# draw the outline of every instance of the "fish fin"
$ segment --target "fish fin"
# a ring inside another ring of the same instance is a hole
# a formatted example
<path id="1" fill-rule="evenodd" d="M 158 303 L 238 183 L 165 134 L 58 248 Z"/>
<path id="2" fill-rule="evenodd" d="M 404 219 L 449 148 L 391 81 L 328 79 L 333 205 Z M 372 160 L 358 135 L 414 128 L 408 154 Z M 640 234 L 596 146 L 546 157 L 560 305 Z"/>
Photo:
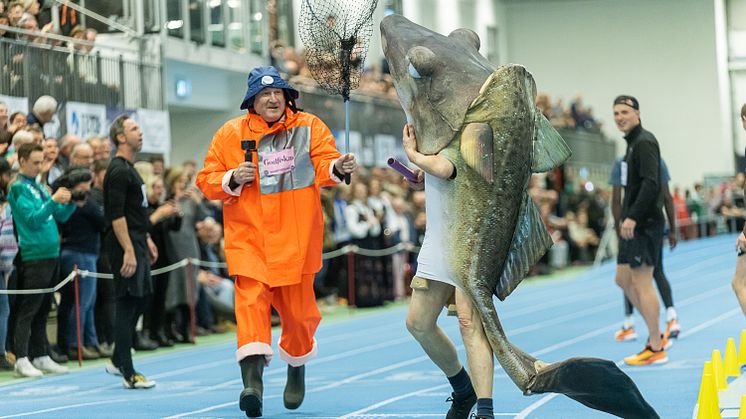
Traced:
<path id="1" fill-rule="evenodd" d="M 464 127 L 461 135 L 460 150 L 462 156 L 467 165 L 480 174 L 484 179 L 490 183 L 494 183 L 493 152 L 493 132 L 491 126 L 485 123 L 470 123 Z"/>
<path id="2" fill-rule="evenodd" d="M 532 266 L 541 259 L 548 249 L 552 246 L 553 242 L 543 222 L 538 209 L 528 194 L 524 192 L 524 197 L 512 242 L 499 280 L 494 293 L 503 301 L 518 285 Z"/>
<path id="3" fill-rule="evenodd" d="M 537 110 L 536 115 L 535 135 L 533 142 L 533 153 L 532 172 L 536 173 L 545 172 L 561 164 L 571 156 L 571 151 L 561 136 L 542 113 Z"/>

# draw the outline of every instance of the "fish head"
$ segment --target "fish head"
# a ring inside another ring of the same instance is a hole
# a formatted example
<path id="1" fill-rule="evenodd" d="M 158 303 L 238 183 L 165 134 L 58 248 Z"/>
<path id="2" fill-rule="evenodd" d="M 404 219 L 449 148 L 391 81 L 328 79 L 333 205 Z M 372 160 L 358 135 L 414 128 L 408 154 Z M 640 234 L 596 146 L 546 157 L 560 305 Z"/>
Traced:
<path id="1" fill-rule="evenodd" d="M 445 36 L 414 23 L 399 15 L 390 15 L 383 19 L 380 25 L 383 51 L 388 62 L 391 75 L 408 122 L 414 125 L 418 150 L 424 154 L 436 154 L 448 145 L 461 128 L 467 111 L 471 103 L 479 94 L 480 88 L 496 67 L 479 54 L 480 40 L 476 33 L 467 29 L 457 29 Z"/>

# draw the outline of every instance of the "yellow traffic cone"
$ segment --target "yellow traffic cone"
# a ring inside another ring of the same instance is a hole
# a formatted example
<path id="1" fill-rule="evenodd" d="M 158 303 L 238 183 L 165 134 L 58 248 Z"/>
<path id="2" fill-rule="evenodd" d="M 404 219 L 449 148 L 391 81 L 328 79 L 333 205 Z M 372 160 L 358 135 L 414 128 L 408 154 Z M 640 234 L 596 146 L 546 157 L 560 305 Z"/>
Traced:
<path id="1" fill-rule="evenodd" d="M 739 346 L 738 357 L 738 363 L 739 367 L 740 367 L 746 364 L 746 330 L 742 330 Z"/>
<path id="2" fill-rule="evenodd" d="M 704 364 L 703 372 L 701 380 L 700 389 L 698 396 L 697 404 L 702 406 L 704 398 L 705 393 L 707 388 L 705 385 L 705 376 L 709 374 L 709 375 L 713 375 L 712 361 L 706 361 Z"/>
<path id="3" fill-rule="evenodd" d="M 724 362 L 724 371 L 726 377 L 736 377 L 740 375 L 740 369 L 737 363 L 737 357 L 736 352 L 735 343 L 733 338 L 728 338 L 727 342 L 725 355 Z"/>
<path id="4" fill-rule="evenodd" d="M 698 406 L 697 419 L 720 419 L 719 399 L 715 384 L 713 375 L 708 373 L 703 375 L 702 384 L 701 399 L 702 399 Z"/>
<path id="5" fill-rule="evenodd" d="M 740 406 L 738 419 L 746 419 L 746 395 L 743 395 L 741 401 Z"/>
<path id="6" fill-rule="evenodd" d="M 713 376 L 718 391 L 723 390 L 727 388 L 727 382 L 725 376 L 724 367 L 722 362 L 722 358 L 719 350 L 713 350 L 712 354 Z"/>
<path id="7" fill-rule="evenodd" d="M 715 383 L 713 371 L 712 361 L 707 361 L 704 365 L 698 401 L 697 419 L 707 419 L 720 418 L 719 402 L 719 398 Z"/>

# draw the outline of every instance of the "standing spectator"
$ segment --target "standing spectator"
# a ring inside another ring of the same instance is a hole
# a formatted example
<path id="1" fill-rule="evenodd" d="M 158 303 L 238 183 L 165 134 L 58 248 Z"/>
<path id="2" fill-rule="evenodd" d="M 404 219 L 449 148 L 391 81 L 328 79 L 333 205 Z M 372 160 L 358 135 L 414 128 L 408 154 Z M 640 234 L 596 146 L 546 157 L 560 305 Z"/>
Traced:
<path id="1" fill-rule="evenodd" d="M 55 181 L 64 171 L 58 161 L 59 154 L 59 150 L 56 139 L 53 138 L 49 138 L 43 141 L 44 157 L 44 161 L 42 167 L 42 183 L 50 185 L 54 183 Z"/>
<path id="2" fill-rule="evenodd" d="M 7 290 L 7 282 L 14 268 L 13 261 L 18 251 L 18 247 L 14 232 L 12 214 L 11 208 L 7 201 L 7 188 L 11 178 L 11 167 L 4 159 L 0 159 L 0 290 Z M 0 294 L 0 371 L 5 370 L 12 370 L 13 366 L 8 361 L 5 354 L 10 308 L 8 294 Z"/>
<path id="3" fill-rule="evenodd" d="M 73 149 L 70 155 L 69 167 L 85 168 L 86 169 L 91 170 L 94 162 L 94 152 L 92 148 L 89 144 L 85 143 L 81 143 L 76 145 Z"/>
<path id="4" fill-rule="evenodd" d="M 99 354 L 113 353 L 116 304 L 116 288 L 113 280 L 97 281 L 97 290 L 94 319 L 96 324 L 96 333 L 99 339 Z M 98 160 L 94 162 L 93 177 L 90 200 L 103 210 L 104 206 L 103 191 L 104 179 L 110 160 Z M 111 274 L 111 270 L 105 245 L 106 231 L 111 227 L 106 219 L 105 232 L 100 235 L 99 257 L 97 261 L 97 272 Z"/>
<path id="5" fill-rule="evenodd" d="M 27 123 L 30 127 L 36 125 L 43 130 L 45 125 L 51 122 L 53 119 L 57 110 L 58 103 L 52 96 L 45 95 L 38 98 L 34 104 L 31 112 L 27 116 Z"/>
<path id="6" fill-rule="evenodd" d="M 7 14 L 9 20 L 10 26 L 18 26 L 19 22 L 22 17 L 24 13 L 24 2 L 21 0 L 14 0 L 9 3 Z"/>
<path id="7" fill-rule="evenodd" d="M 159 156 L 153 156 L 155 157 L 151 157 L 150 162 L 152 164 L 153 174 L 157 176 L 163 176 L 165 170 L 164 161 L 163 157 Z"/>
<path id="8" fill-rule="evenodd" d="M 9 201 L 13 214 L 21 257 L 18 267 L 18 289 L 48 288 L 57 280 L 59 273 L 59 262 L 60 244 L 56 222 L 65 222 L 76 208 L 70 203 L 71 193 L 67 188 L 61 187 L 51 197 L 45 186 L 35 180 L 40 171 L 43 160 L 43 148 L 36 144 L 25 144 L 18 149 L 20 171 L 18 179 L 12 184 L 9 194 Z M 46 335 L 46 326 L 52 294 L 37 294 L 19 295 L 16 303 L 17 311 L 14 315 L 14 353 L 17 359 L 15 367 L 16 374 L 27 377 L 39 377 L 45 372 L 54 373 L 64 373 L 68 370 L 54 362 L 49 356 L 49 346 Z M 33 358 L 33 364 L 29 361 L 29 357 Z"/>
<path id="9" fill-rule="evenodd" d="M 357 181 L 353 186 L 352 200 L 345 209 L 345 219 L 352 238 L 352 244 L 365 249 L 373 249 L 378 248 L 378 241 L 381 234 L 381 225 L 379 219 L 367 203 L 369 197 L 367 184 Z M 356 289 L 351 291 L 355 293 L 355 302 L 357 306 L 362 307 L 377 305 L 382 305 L 384 296 L 384 287 L 381 269 L 376 265 L 379 263 L 378 258 L 368 256 L 356 255 L 355 271 Z"/>
<path id="10" fill-rule="evenodd" d="M 171 230 L 167 231 L 166 247 L 172 263 L 188 258 L 199 259 L 200 255 L 199 245 L 196 233 L 196 225 L 208 216 L 202 202 L 202 196 L 199 190 L 194 187 L 187 187 L 187 173 L 177 166 L 170 171 L 166 181 L 170 194 L 169 199 L 174 201 L 180 210 L 181 222 L 177 230 Z M 180 269 L 171 272 L 166 297 L 166 309 L 173 314 L 176 327 L 173 336 L 177 342 L 186 343 L 195 343 L 190 326 L 191 313 L 196 304 L 198 292 L 197 269 Z"/>
<path id="11" fill-rule="evenodd" d="M 0 131 L 6 131 L 8 128 L 9 122 L 8 107 L 6 103 L 0 101 Z"/>
<path id="12" fill-rule="evenodd" d="M 665 221 L 662 212 L 663 201 L 661 189 L 660 151 L 656 137 L 641 126 L 639 104 L 636 98 L 629 96 L 619 96 L 614 100 L 613 111 L 618 129 L 624 133 L 627 144 L 627 153 L 621 168 L 621 182 L 624 187 L 624 197 L 622 205 L 620 232 L 621 239 L 617 265 L 616 281 L 642 315 L 648 328 L 649 334 L 648 342 L 642 351 L 635 355 L 625 358 L 625 362 L 632 365 L 647 365 L 664 363 L 669 361 L 665 351 L 666 341 L 661 333 L 659 322 L 660 308 L 658 298 L 652 285 L 653 271 L 659 259 Z"/>
<path id="13" fill-rule="evenodd" d="M 107 365 L 107 372 L 122 376 L 124 387 L 132 389 L 152 388 L 156 384 L 134 370 L 131 352 L 137 321 L 143 310 L 146 298 L 152 293 L 152 284 L 149 265 L 157 260 L 157 250 L 148 235 L 147 199 L 143 182 L 133 165 L 136 155 L 142 148 L 142 133 L 138 124 L 126 115 L 120 115 L 110 126 L 110 138 L 117 148 L 117 153 L 107 170 L 104 182 L 104 205 L 106 219 L 111 223 L 112 229 L 106 238 L 110 264 L 116 283 L 115 349 L 112 358 L 112 364 Z"/>
<path id="14" fill-rule="evenodd" d="M 61 140 L 59 145 L 60 149 L 59 162 L 62 168 L 65 169 L 70 165 L 70 159 L 73 149 L 78 145 L 82 143 L 81 138 L 73 134 L 66 134 Z"/>
<path id="15" fill-rule="evenodd" d="M 27 125 L 27 116 L 22 112 L 18 111 L 11 114 L 9 118 L 8 124 L 8 131 L 14 134 L 19 130 L 24 129 Z"/>
<path id="16" fill-rule="evenodd" d="M 174 259 L 168 253 L 166 244 L 168 231 L 178 231 L 181 227 L 181 221 L 180 210 L 175 201 L 171 200 L 161 203 L 165 194 L 165 187 L 162 177 L 152 175 L 146 180 L 149 218 L 151 226 L 149 231 L 152 239 L 158 250 L 159 258 L 152 266 L 153 269 L 164 268 Z M 166 331 L 165 327 L 166 321 L 166 296 L 171 272 L 163 272 L 154 283 L 153 297 L 150 303 L 149 312 L 144 313 L 150 334 L 150 339 L 157 343 L 159 347 L 170 347 L 174 345 L 171 333 Z"/>
<path id="17" fill-rule="evenodd" d="M 92 175 L 88 167 L 72 166 L 56 181 L 55 186 L 64 186 L 72 191 L 72 200 L 77 208 L 69 219 L 60 226 L 62 240 L 61 263 L 62 273 L 65 277 L 76 265 L 78 269 L 96 273 L 96 265 L 100 248 L 100 236 L 105 227 L 103 208 L 89 197 L 91 187 Z M 80 349 L 84 359 L 96 359 L 102 356 L 110 357 L 112 353 L 106 348 L 100 348 L 99 342 L 95 327 L 95 307 L 97 282 L 96 278 L 81 276 L 78 281 L 80 320 L 80 327 L 83 345 Z M 75 309 L 75 289 L 70 283 L 61 290 L 62 297 L 58 310 L 58 345 L 63 352 L 67 351 L 70 359 L 77 358 L 78 347 L 76 338 Z"/>
<path id="18" fill-rule="evenodd" d="M 357 167 L 352 154 L 340 156 L 330 130 L 318 117 L 298 110 L 294 101 L 300 94 L 280 77 L 276 68 L 259 66 L 249 73 L 247 93 L 241 105 L 248 113 L 225 124 L 217 131 L 207 152 L 204 166 L 196 181 L 208 199 L 224 199 L 225 247 L 230 273 L 236 275 L 236 316 L 238 327 L 238 349 L 236 353 L 241 369 L 244 387 L 240 397 L 240 408 L 250 417 L 262 416 L 263 372 L 272 355 L 270 322 L 272 306 L 276 308 L 282 320 L 282 336 L 279 346 L 280 357 L 288 362 L 288 376 L 283 399 L 286 409 L 297 409 L 305 397 L 305 364 L 318 353 L 314 335 L 321 318 L 313 291 L 313 278 L 322 265 L 323 218 L 319 196 L 321 187 L 334 185 Z M 239 146 L 242 139 L 254 140 L 262 159 L 260 172 L 255 162 L 256 154 L 251 153 L 252 161 L 246 161 L 244 152 Z"/>

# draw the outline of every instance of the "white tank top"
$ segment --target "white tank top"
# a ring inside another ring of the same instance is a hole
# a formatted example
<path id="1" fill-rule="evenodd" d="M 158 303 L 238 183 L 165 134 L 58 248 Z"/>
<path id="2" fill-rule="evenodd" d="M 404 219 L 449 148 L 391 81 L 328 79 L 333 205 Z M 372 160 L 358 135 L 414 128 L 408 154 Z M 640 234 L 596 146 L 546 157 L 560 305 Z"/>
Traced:
<path id="1" fill-rule="evenodd" d="M 425 173 L 426 219 L 426 229 L 424 241 L 417 259 L 417 269 L 416 276 L 449 284 L 455 286 L 451 273 L 447 266 L 443 243 L 444 230 L 443 225 L 444 206 L 443 199 L 444 187 L 448 181 L 429 174 Z"/>

